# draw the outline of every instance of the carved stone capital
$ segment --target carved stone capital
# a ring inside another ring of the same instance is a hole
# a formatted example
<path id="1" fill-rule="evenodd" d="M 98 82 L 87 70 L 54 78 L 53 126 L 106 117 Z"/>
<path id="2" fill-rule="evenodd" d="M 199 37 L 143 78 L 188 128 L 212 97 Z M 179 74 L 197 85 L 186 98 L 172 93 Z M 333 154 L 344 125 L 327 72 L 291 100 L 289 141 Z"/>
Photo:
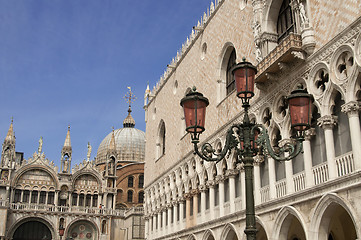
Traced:
<path id="1" fill-rule="evenodd" d="M 320 117 L 317 121 L 318 126 L 322 127 L 324 129 L 333 129 L 333 127 L 337 125 L 337 116 L 331 115 L 325 115 L 327 116 Z"/>
<path id="2" fill-rule="evenodd" d="M 356 116 L 358 115 L 361 108 L 361 103 L 357 101 L 351 101 L 347 103 L 346 103 L 341 106 L 341 111 L 348 114 L 349 118 L 351 116 Z"/>
<path id="3" fill-rule="evenodd" d="M 235 169 L 230 169 L 226 170 L 226 176 L 229 177 L 235 177 L 239 172 L 239 170 Z"/>
<path id="4" fill-rule="evenodd" d="M 264 163 L 264 156 L 260 155 L 256 155 L 254 158 L 254 165 L 255 165 L 259 166 L 263 161 Z"/>
<path id="5" fill-rule="evenodd" d="M 225 179 L 226 178 L 222 175 L 217 175 L 216 178 L 216 183 L 223 182 Z"/>
<path id="6" fill-rule="evenodd" d="M 213 180 L 208 180 L 206 184 L 208 187 L 214 187 L 215 184 L 216 186 L 216 182 Z"/>
<path id="7" fill-rule="evenodd" d="M 190 193 L 192 196 L 194 195 L 198 195 L 196 194 L 200 193 L 199 189 L 192 189 Z"/>
<path id="8" fill-rule="evenodd" d="M 307 130 L 306 130 L 304 134 L 305 140 L 309 141 L 309 139 L 310 141 L 312 137 L 316 135 L 316 133 L 315 128 L 311 128 Z"/>
<path id="9" fill-rule="evenodd" d="M 207 186 L 205 185 L 199 185 L 199 187 L 198 188 L 200 192 L 205 192 L 207 190 Z"/>
<path id="10" fill-rule="evenodd" d="M 244 163 L 243 162 L 236 165 L 238 166 L 236 168 L 240 171 L 244 171 Z"/>
<path id="11" fill-rule="evenodd" d="M 186 200 L 192 198 L 193 195 L 190 193 L 186 193 L 185 192 L 184 197 Z"/>

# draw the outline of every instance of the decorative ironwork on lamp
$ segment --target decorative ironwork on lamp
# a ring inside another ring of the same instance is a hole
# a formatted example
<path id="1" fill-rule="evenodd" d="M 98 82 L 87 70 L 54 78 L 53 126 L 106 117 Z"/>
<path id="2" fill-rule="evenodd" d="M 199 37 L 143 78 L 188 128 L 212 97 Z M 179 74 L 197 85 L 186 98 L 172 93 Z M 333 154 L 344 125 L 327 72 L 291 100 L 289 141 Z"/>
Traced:
<path id="1" fill-rule="evenodd" d="M 239 63 L 233 67 L 232 72 L 235 78 L 237 93 L 237 97 L 241 98 L 244 111 L 244 117 L 242 122 L 234 124 L 227 130 L 225 145 L 221 151 L 216 151 L 210 143 L 205 143 L 201 146 L 201 150 L 198 149 L 199 137 L 202 132 L 205 131 L 205 122 L 206 108 L 209 104 L 208 99 L 198 92 L 195 88 L 182 99 L 180 103 L 184 110 L 186 125 L 186 131 L 191 134 L 192 142 L 194 146 L 194 152 L 201 158 L 207 161 L 220 161 L 226 156 L 229 151 L 234 150 L 237 155 L 237 163 L 244 163 L 246 188 L 246 227 L 245 232 L 247 236 L 247 240 L 255 240 L 257 232 L 255 218 L 253 188 L 253 157 L 258 154 L 268 155 L 278 161 L 286 161 L 295 158 L 302 150 L 303 135 L 304 131 L 310 128 L 312 95 L 308 94 L 300 85 L 287 99 L 289 107 L 291 122 L 291 128 L 296 131 L 291 140 L 286 143 L 275 151 L 271 146 L 267 130 L 263 125 L 252 123 L 249 118 L 248 111 L 250 107 L 250 100 L 254 95 L 254 90 L 255 76 L 258 70 L 250 62 L 246 62 L 244 57 L 243 62 Z"/>

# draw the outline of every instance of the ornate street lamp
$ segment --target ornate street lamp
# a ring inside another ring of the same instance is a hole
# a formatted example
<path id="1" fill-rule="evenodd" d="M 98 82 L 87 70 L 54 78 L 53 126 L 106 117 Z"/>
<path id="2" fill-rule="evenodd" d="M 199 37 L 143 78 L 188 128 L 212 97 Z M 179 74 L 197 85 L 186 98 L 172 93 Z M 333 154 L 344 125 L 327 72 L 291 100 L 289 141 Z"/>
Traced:
<path id="1" fill-rule="evenodd" d="M 195 153 L 201 158 L 207 161 L 212 161 L 219 162 L 226 156 L 229 151 L 234 150 L 237 155 L 237 163 L 243 163 L 245 171 L 246 199 L 246 227 L 244 231 L 247 236 L 247 240 L 256 240 L 256 229 L 255 212 L 253 188 L 253 167 L 254 161 L 253 157 L 258 154 L 264 155 L 268 155 L 278 161 L 287 161 L 296 157 L 302 150 L 303 135 L 304 131 L 310 128 L 312 95 L 308 94 L 306 90 L 301 86 L 296 90 L 287 98 L 288 102 L 291 120 L 291 127 L 295 133 L 291 138 L 291 140 L 275 151 L 271 146 L 267 130 L 263 125 L 251 123 L 249 119 L 248 111 L 250 107 L 249 101 L 254 95 L 254 85 L 257 68 L 250 63 L 244 60 L 233 67 L 232 72 L 235 78 L 237 93 L 237 97 L 241 98 L 244 111 L 244 117 L 242 123 L 233 124 L 227 131 L 226 140 L 224 148 L 219 152 L 214 149 L 211 144 L 205 143 L 198 150 L 199 136 L 205 129 L 205 120 L 206 108 L 209 103 L 208 99 L 194 89 L 182 99 L 180 103 L 184 110 L 186 125 L 186 131 L 190 132 Z"/>
<path id="2" fill-rule="evenodd" d="M 61 225 L 59 228 L 59 234 L 61 240 L 64 235 L 64 232 L 65 228 Z"/>

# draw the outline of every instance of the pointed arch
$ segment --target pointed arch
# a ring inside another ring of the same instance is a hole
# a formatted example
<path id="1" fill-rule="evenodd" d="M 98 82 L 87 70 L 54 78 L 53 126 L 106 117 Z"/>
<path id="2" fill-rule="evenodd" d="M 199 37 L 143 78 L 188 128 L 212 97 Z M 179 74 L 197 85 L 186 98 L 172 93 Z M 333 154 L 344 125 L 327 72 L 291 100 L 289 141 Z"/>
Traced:
<path id="1" fill-rule="evenodd" d="M 291 206 L 286 206 L 281 209 L 277 215 L 277 216 L 274 222 L 274 228 L 272 236 L 272 239 L 285 240 L 289 239 L 288 238 L 290 227 L 292 225 L 296 225 L 297 227 L 298 223 L 299 223 L 302 229 L 298 229 L 297 234 L 301 235 L 302 236 L 298 236 L 302 239 L 309 239 L 307 236 L 307 231 L 305 222 L 302 216 L 298 211 L 298 210 Z M 293 221 L 295 217 L 296 221 Z M 305 234 L 303 238 L 302 234 Z"/>
<path id="2" fill-rule="evenodd" d="M 226 42 L 223 47 L 221 52 L 219 56 L 219 76 L 217 88 L 217 101 L 218 103 L 222 101 L 226 96 L 232 92 L 235 86 L 234 81 L 231 80 L 229 74 L 230 74 L 230 70 L 235 63 L 237 57 L 235 48 L 232 42 Z"/>
<path id="3" fill-rule="evenodd" d="M 235 226 L 231 223 L 227 223 L 223 229 L 221 235 L 220 239 L 229 240 L 236 240 L 241 239 L 237 230 Z"/>
<path id="4" fill-rule="evenodd" d="M 355 228 L 356 234 L 357 235 L 356 239 L 361 236 L 361 220 L 356 213 L 355 209 L 352 206 L 346 199 L 343 199 L 335 193 L 328 193 L 319 200 L 311 214 L 311 218 L 310 231 L 309 239 L 320 240 L 326 238 L 330 220 L 330 215 L 333 207 L 339 206 L 346 211 L 352 222 Z"/>
<path id="5" fill-rule="evenodd" d="M 204 234 L 202 238 L 202 240 L 215 240 L 215 236 L 214 232 L 210 229 L 207 229 Z"/>

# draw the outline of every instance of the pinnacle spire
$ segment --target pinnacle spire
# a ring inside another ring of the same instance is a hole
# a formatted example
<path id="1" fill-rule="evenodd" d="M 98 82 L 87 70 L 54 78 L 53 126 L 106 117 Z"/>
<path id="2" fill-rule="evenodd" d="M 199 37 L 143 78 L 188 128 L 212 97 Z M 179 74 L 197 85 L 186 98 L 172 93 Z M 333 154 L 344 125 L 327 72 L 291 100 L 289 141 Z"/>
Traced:
<path id="1" fill-rule="evenodd" d="M 68 148 L 72 149 L 71 148 L 71 144 L 70 133 L 70 125 L 68 125 L 68 128 L 66 138 L 64 144 L 63 149 Z"/>
<path id="2" fill-rule="evenodd" d="M 114 130 L 114 126 L 112 129 L 112 134 L 109 146 L 109 150 L 116 150 L 115 139 Z"/>
<path id="3" fill-rule="evenodd" d="M 11 123 L 7 134 L 5 140 L 5 142 L 15 142 L 15 137 L 13 129 L 13 116 L 11 119 Z"/>
<path id="4" fill-rule="evenodd" d="M 136 98 L 132 92 L 131 89 L 131 87 L 128 87 L 129 91 L 124 97 L 127 102 L 129 105 L 128 112 L 128 116 L 124 119 L 123 124 L 123 126 L 124 128 L 129 127 L 133 128 L 135 125 L 135 121 L 131 115 L 132 110 L 131 109 L 131 103 L 133 103 Z"/>

